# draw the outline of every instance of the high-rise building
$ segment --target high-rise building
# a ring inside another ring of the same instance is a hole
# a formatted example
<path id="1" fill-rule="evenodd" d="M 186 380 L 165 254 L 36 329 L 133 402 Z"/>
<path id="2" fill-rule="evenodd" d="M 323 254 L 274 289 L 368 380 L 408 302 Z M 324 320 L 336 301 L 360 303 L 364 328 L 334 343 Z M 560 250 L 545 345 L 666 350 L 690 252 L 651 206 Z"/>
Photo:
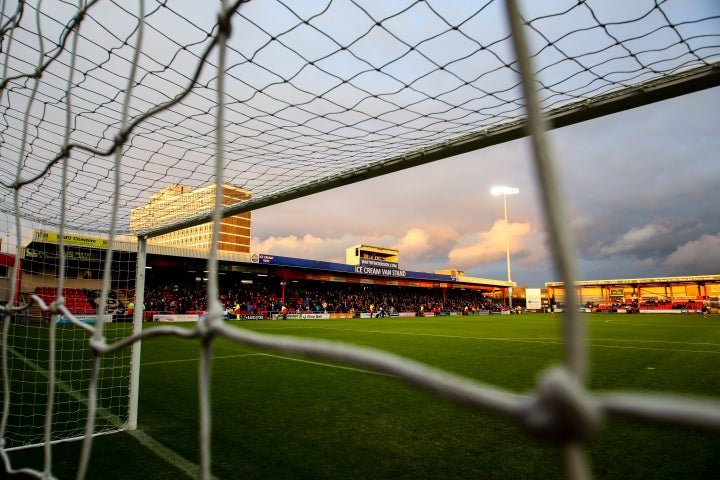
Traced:
<path id="1" fill-rule="evenodd" d="M 142 232 L 170 225 L 212 211 L 215 205 L 216 184 L 196 189 L 174 184 L 151 195 L 147 205 L 133 209 L 131 213 L 130 228 L 133 233 Z M 243 253 L 250 253 L 251 212 L 247 212 L 224 218 L 221 222 L 218 243 L 218 250 Z M 209 249 L 212 237 L 212 222 L 186 228 L 151 238 L 152 243 L 191 248 Z M 252 195 L 249 191 L 225 183 L 222 187 L 222 205 L 229 205 L 250 199 Z"/>

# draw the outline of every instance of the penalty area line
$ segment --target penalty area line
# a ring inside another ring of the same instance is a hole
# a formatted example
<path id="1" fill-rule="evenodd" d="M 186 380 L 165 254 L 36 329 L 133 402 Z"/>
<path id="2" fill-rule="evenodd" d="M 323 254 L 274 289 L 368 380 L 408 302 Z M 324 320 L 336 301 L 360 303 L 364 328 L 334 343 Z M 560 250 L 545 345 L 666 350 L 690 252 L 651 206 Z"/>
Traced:
<path id="1" fill-rule="evenodd" d="M 151 362 L 141 362 L 141 366 L 158 365 L 178 363 L 198 362 L 199 358 L 195 357 L 195 358 L 182 359 Z M 259 353 L 250 353 L 244 354 L 212 357 L 212 361 L 217 360 L 238 358 L 261 355 L 263 355 Z"/>
<path id="2" fill-rule="evenodd" d="M 392 375 L 387 374 L 370 370 L 362 369 L 340 365 L 322 362 L 320 362 L 291 357 L 279 355 L 263 353 L 259 353 L 258 355 L 290 361 L 315 365 L 326 367 L 353 371 L 383 376 L 392 377 Z"/>
<path id="3" fill-rule="evenodd" d="M 224 359 L 234 359 L 255 356 L 261 356 L 280 359 L 302 363 L 310 364 L 327 367 L 347 370 L 378 375 L 391 376 L 391 375 L 386 374 L 369 370 L 328 363 L 308 360 L 287 356 L 264 353 L 250 353 L 246 354 L 232 355 L 213 357 L 212 361 Z M 141 366 L 161 365 L 166 364 L 180 363 L 197 362 L 199 358 L 191 358 L 187 359 L 183 359 L 151 362 L 143 362 Z"/>
<path id="4" fill-rule="evenodd" d="M 159 457 L 185 474 L 190 478 L 200 478 L 200 467 L 194 463 L 188 460 L 140 430 L 127 431 L 132 436 L 142 445 Z M 217 477 L 211 475 L 212 480 L 218 480 Z"/>

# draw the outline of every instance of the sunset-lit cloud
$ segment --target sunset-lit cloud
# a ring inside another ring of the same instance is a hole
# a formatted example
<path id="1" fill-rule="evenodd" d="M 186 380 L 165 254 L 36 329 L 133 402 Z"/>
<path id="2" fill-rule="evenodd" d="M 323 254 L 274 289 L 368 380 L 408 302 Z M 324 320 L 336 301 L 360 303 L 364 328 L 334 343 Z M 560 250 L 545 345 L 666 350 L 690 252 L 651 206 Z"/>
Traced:
<path id="1" fill-rule="evenodd" d="M 284 237 L 274 236 L 263 239 L 257 237 L 253 238 L 252 243 L 253 251 L 261 253 L 271 253 L 275 255 L 299 258 L 316 259 L 331 261 L 344 262 L 345 258 L 345 248 L 353 245 L 354 239 L 350 236 L 346 235 L 334 238 L 330 237 L 318 237 L 311 234 L 306 234 L 301 237 L 294 235 L 289 235 Z"/>
<path id="2" fill-rule="evenodd" d="M 463 235 L 449 254 L 449 262 L 461 269 L 466 269 L 480 264 L 493 262 L 506 258 L 506 228 L 503 220 L 499 220 L 494 223 L 489 231 L 470 233 Z M 530 232 L 530 223 L 508 223 L 508 235 L 510 250 L 515 251 L 524 243 L 524 239 Z"/>

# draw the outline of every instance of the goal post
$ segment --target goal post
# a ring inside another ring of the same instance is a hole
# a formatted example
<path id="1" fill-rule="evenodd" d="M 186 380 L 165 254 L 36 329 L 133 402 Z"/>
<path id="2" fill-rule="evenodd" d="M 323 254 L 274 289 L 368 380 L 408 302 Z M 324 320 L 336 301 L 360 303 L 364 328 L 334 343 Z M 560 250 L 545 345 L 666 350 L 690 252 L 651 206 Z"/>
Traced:
<path id="1" fill-rule="evenodd" d="M 145 289 L 146 272 L 147 250 L 147 238 L 139 237 L 137 241 L 137 263 L 135 287 L 135 296 L 134 301 L 137 307 L 133 313 L 133 334 L 142 331 L 145 299 L 144 297 Z M 141 350 L 142 341 L 138 340 L 132 344 L 131 351 L 130 391 L 127 430 L 136 430 L 138 426 L 138 411 L 140 384 L 140 372 Z"/>

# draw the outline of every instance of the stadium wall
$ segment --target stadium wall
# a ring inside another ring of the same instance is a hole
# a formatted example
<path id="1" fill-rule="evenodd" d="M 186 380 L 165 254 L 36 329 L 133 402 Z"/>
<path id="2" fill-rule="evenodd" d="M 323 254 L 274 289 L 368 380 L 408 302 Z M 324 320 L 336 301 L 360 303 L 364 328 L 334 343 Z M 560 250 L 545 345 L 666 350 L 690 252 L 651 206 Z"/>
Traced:
<path id="1" fill-rule="evenodd" d="M 26 272 L 23 272 L 21 278 L 20 291 L 27 292 L 33 292 L 38 287 L 48 287 L 48 280 L 46 276 L 39 274 L 34 274 Z M 65 278 L 64 283 L 64 288 L 72 288 L 92 290 L 100 290 L 102 287 L 102 279 L 97 279 Z"/>

